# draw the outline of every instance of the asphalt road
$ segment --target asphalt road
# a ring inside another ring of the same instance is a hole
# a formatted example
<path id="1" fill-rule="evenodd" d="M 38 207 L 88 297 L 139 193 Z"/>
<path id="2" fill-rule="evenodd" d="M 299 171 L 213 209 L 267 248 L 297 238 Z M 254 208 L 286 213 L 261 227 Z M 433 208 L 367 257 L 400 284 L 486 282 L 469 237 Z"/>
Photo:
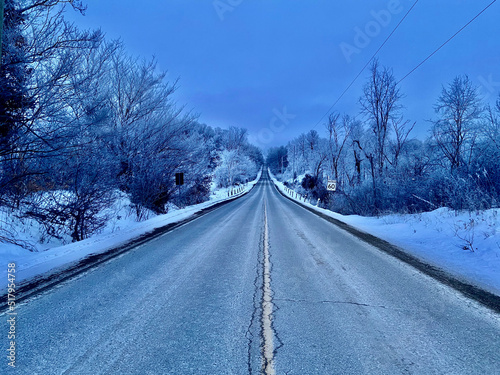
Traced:
<path id="1" fill-rule="evenodd" d="M 261 180 L 249 194 L 132 250 L 18 306 L 16 370 L 8 369 L 6 355 L 0 365 L 0 373 L 43 374 L 270 374 L 500 374 L 500 317 L 418 271 L 363 242 L 279 195 L 267 177 Z M 8 323 L 6 315 L 1 315 L 2 351 L 6 352 Z"/>

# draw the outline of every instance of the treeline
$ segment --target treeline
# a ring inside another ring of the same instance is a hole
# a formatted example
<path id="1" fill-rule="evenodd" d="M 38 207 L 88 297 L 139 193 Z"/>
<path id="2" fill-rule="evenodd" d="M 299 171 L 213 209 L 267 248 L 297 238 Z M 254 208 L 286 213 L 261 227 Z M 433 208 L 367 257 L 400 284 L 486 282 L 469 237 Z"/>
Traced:
<path id="1" fill-rule="evenodd" d="M 282 174 L 282 179 L 291 181 L 294 188 L 307 195 L 315 202 L 319 199 L 322 206 L 346 214 L 376 215 L 386 213 L 412 213 L 432 210 L 444 206 L 459 210 L 465 209 L 470 210 L 498 207 L 500 187 L 500 98 L 493 109 L 483 102 L 478 90 L 467 76 L 459 76 L 444 87 L 434 106 L 435 114 L 429 136 L 423 141 L 410 136 L 415 123 L 405 119 L 401 99 L 403 95 L 391 70 L 374 61 L 359 101 L 360 112 L 354 115 L 331 113 L 326 124 L 326 136 L 321 136 L 315 129 L 301 135 L 284 146 L 271 149 L 267 156 L 267 163 L 274 173 Z M 337 191 L 329 194 L 325 187 L 327 176 L 337 180 Z"/>
<path id="2" fill-rule="evenodd" d="M 158 71 L 155 59 L 148 61 L 129 56 L 120 42 L 106 40 L 101 31 L 82 31 L 64 19 L 65 6 L 83 13 L 84 7 L 80 1 L 43 0 L 5 0 L 2 59 L 0 69 L 0 208 L 9 210 L 20 218 L 36 219 L 48 236 L 61 237 L 68 234 L 75 242 L 99 231 L 109 218 L 103 213 L 120 196 L 128 196 L 140 220 L 147 212 L 166 213 L 170 201 L 179 206 L 198 203 L 208 199 L 211 185 L 228 186 L 254 178 L 263 160 L 260 150 L 248 143 L 246 131 L 235 127 L 227 130 L 216 129 L 196 121 L 196 117 L 174 102 L 177 81 L 167 81 L 165 72 Z M 175 185 L 175 172 L 183 172 L 185 184 L 180 194 Z M 9 234 L 5 223 L 0 223 L 0 240 L 15 241 Z"/>

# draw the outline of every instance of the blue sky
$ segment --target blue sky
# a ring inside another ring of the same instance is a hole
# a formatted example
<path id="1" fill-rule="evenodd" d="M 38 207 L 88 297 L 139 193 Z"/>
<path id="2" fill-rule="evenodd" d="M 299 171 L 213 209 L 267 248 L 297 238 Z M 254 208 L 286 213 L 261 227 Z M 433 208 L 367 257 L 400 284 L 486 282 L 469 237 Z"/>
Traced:
<path id="1" fill-rule="evenodd" d="M 85 16 L 71 11 L 66 16 L 82 28 L 101 28 L 110 39 L 121 38 L 130 54 L 148 58 L 155 55 L 162 70 L 168 70 L 170 79 L 181 78 L 176 100 L 200 115 L 200 121 L 213 126 L 228 127 L 232 125 L 248 128 L 253 143 L 264 148 L 284 144 L 301 133 L 314 128 L 323 134 L 325 118 L 316 125 L 342 92 L 375 52 L 413 4 L 414 0 L 329 1 L 325 0 L 144 0 L 140 2 L 128 0 L 87 0 L 88 9 Z M 405 117 L 417 123 L 413 136 L 425 138 L 430 120 L 434 116 L 433 106 L 443 86 L 459 74 L 467 74 L 480 89 L 488 102 L 494 102 L 500 90 L 500 0 L 401 84 Z M 493 0 L 420 0 L 378 55 L 381 64 L 392 68 L 397 79 L 401 78 Z M 366 70 L 333 110 L 355 116 L 359 113 L 358 100 L 368 73 Z"/>

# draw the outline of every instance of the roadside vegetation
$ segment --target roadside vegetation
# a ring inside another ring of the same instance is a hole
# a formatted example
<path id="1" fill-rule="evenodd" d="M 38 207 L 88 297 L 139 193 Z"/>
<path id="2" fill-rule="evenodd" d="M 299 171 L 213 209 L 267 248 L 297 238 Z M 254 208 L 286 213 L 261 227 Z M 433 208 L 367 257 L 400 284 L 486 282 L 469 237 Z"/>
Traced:
<path id="1" fill-rule="evenodd" d="M 371 66 L 369 75 L 359 99 L 359 113 L 349 114 L 331 113 L 323 131 L 319 132 L 314 129 L 295 138 L 286 145 L 268 150 L 267 163 L 272 171 L 291 188 L 323 207 L 344 214 L 354 214 L 372 216 L 394 213 L 417 213 L 435 210 L 442 207 L 458 210 L 483 210 L 498 207 L 500 187 L 500 97 L 494 108 L 484 103 L 477 88 L 466 75 L 456 77 L 453 81 L 444 85 L 434 107 L 435 113 L 427 139 L 421 140 L 411 136 L 415 123 L 406 118 L 401 101 L 403 95 L 391 70 L 382 66 L 375 60 Z M 332 194 L 326 190 L 327 177 L 337 180 L 337 191 Z"/>
<path id="2" fill-rule="evenodd" d="M 35 222 L 41 238 L 69 238 L 79 241 L 99 232 L 110 219 L 106 214 L 118 199 L 127 199 L 138 220 L 146 217 L 145 213 L 164 214 L 174 205 L 180 207 L 208 200 L 212 188 L 233 186 L 253 179 L 264 160 L 259 149 L 249 144 L 246 130 L 236 127 L 221 129 L 200 123 L 187 105 L 179 105 L 175 99 L 177 80 L 167 80 L 167 74 L 158 69 L 156 60 L 131 57 L 120 42 L 107 40 L 100 30 L 80 30 L 64 19 L 65 11 L 85 12 L 83 4 L 76 0 L 5 0 L 4 25 L 0 72 L 0 208 L 2 220 L 0 224 L 0 241 L 29 246 L 19 241 L 13 228 L 25 222 Z M 175 184 L 175 173 L 184 173 L 184 184 L 181 190 Z"/>

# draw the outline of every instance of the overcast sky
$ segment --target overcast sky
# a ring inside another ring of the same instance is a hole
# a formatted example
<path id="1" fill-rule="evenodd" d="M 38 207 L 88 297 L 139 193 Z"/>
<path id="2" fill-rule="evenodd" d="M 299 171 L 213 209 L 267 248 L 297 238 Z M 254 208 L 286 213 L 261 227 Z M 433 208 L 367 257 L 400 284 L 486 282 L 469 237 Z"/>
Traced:
<path id="1" fill-rule="evenodd" d="M 88 8 L 85 16 L 69 11 L 67 17 L 83 28 L 101 28 L 109 39 L 121 38 L 130 54 L 148 58 L 155 55 L 162 70 L 168 70 L 170 79 L 180 78 L 180 87 L 176 94 L 176 100 L 200 115 L 199 120 L 212 126 L 228 127 L 232 125 L 248 128 L 253 143 L 264 148 L 284 144 L 301 133 L 314 128 L 323 134 L 325 118 L 317 125 L 322 117 L 409 10 L 415 0 L 361 0 L 343 1 L 320 0 L 143 0 L 86 0 Z M 500 90 L 500 1 L 493 5 L 474 22 L 420 68 L 400 84 L 404 95 L 405 117 L 417 123 L 414 134 L 420 138 L 427 136 L 428 120 L 434 117 L 433 106 L 443 85 L 449 83 L 456 75 L 466 74 L 479 86 L 487 101 L 494 102 Z M 401 78 L 469 21 L 493 0 L 420 0 L 378 55 L 381 64 L 392 68 L 397 79 Z M 359 114 L 358 100 L 369 71 L 365 71 L 333 110 L 352 115 Z"/>

